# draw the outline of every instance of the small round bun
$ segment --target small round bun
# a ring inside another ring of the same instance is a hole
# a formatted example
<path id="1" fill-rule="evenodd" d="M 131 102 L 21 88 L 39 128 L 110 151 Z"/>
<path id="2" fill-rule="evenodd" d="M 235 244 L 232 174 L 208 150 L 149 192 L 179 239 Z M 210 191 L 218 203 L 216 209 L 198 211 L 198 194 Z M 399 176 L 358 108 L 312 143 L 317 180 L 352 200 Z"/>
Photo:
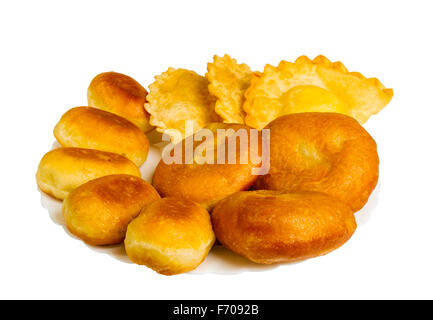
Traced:
<path id="1" fill-rule="evenodd" d="M 98 75 L 92 80 L 88 88 L 87 95 L 89 107 L 90 106 L 116 114 L 129 120 L 146 133 L 153 128 L 149 123 L 150 116 L 145 109 L 144 106 L 148 92 L 134 79 L 124 74 L 113 72 L 106 72 Z"/>
<path id="2" fill-rule="evenodd" d="M 225 246 L 235 252 L 256 263 L 267 264 L 282 262 L 292 262 L 323 255 L 343 245 L 352 235 L 356 228 L 356 222 L 351 209 L 347 205 L 340 201 L 324 194 L 307 192 L 299 193 L 285 194 L 275 191 L 261 190 L 255 191 L 238 192 L 219 202 L 212 212 L 212 222 L 217 239 Z"/>
<path id="3" fill-rule="evenodd" d="M 209 214 L 202 206 L 192 201 L 176 198 L 163 198 L 144 208 L 138 217 L 129 224 L 125 240 L 125 249 L 130 259 L 135 263 L 148 266 L 160 274 L 169 275 L 179 274 L 193 270 L 206 258 L 215 241 Z"/>
<path id="4" fill-rule="evenodd" d="M 152 186 L 140 178 L 129 175 L 109 175 L 88 182 L 73 190 L 65 200 L 63 204 L 63 214 L 66 221 L 66 225 L 69 231 L 87 243 L 93 245 L 108 245 L 121 243 L 124 239 L 128 225 L 140 212 L 143 207 L 160 198 L 160 196 Z"/>
<path id="5" fill-rule="evenodd" d="M 259 176 L 253 174 L 253 169 L 258 167 L 257 161 L 253 161 L 253 155 L 249 153 L 251 130 L 255 130 L 244 125 L 238 124 L 213 123 L 204 128 L 212 132 L 214 136 L 212 139 L 213 143 L 211 150 L 214 154 L 211 158 L 213 159 L 213 164 L 207 163 L 199 163 L 199 159 L 195 156 L 196 150 L 202 146 L 203 140 L 195 141 L 194 136 L 190 136 L 180 142 L 182 163 L 172 163 L 168 164 L 164 162 L 164 158 L 160 161 L 154 173 L 152 184 L 162 196 L 170 197 L 175 196 L 190 200 L 197 202 L 210 209 L 220 200 L 235 192 L 249 189 Z M 232 130 L 231 138 L 235 137 L 236 134 L 245 133 L 247 148 L 241 151 L 239 138 L 233 140 L 236 144 L 236 163 L 230 164 L 228 160 L 229 138 L 222 139 L 218 139 L 217 132 L 218 129 Z M 218 163 L 217 154 L 216 150 L 221 146 L 225 152 L 225 158 L 223 162 Z M 188 144 L 193 146 L 194 159 L 189 159 L 185 151 Z M 259 142 L 258 146 L 253 146 L 256 154 L 260 156 L 261 151 Z M 244 156 L 246 156 L 246 161 L 241 161 Z M 260 143 L 261 136 L 259 132 L 258 137 Z M 199 131 L 195 136 L 199 135 L 203 131 Z M 176 152 L 172 150 L 171 155 Z"/>
<path id="6" fill-rule="evenodd" d="M 349 205 L 355 212 L 363 207 L 377 184 L 379 171 L 379 160 L 375 141 L 361 125 L 354 119 L 346 115 L 335 113 L 300 113 L 282 116 L 271 122 L 267 127 L 270 131 L 270 169 L 268 174 L 260 177 L 255 185 L 255 189 L 268 189 L 288 192 L 305 191 L 311 191 L 322 192 L 339 199 Z"/>
<path id="7" fill-rule="evenodd" d="M 122 155 L 133 161 L 137 166 L 141 166 L 145 161 L 147 157 L 149 147 L 149 143 L 147 137 L 139 128 L 129 121 L 112 113 L 89 107 L 77 107 L 71 109 L 65 113 L 57 124 L 54 130 L 54 134 L 58 142 L 65 147 L 76 147 L 85 148 L 117 153 Z"/>
<path id="8" fill-rule="evenodd" d="M 36 175 L 37 184 L 42 191 L 58 199 L 63 200 L 75 188 L 91 180 L 104 176 L 114 174 L 127 174 L 139 177 L 141 176 L 139 169 L 132 161 L 118 154 L 89 149 L 75 148 L 60 148 L 47 152 L 41 160 Z"/>

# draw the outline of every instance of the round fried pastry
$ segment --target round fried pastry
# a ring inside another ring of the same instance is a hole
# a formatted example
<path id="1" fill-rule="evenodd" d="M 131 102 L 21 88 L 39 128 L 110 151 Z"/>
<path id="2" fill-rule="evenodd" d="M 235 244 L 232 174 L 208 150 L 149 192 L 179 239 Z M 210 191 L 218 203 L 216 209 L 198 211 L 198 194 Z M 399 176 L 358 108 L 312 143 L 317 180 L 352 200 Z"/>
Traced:
<path id="1" fill-rule="evenodd" d="M 266 189 L 290 192 L 303 191 L 313 191 L 322 192 L 339 199 L 349 205 L 355 212 L 363 207 L 377 184 L 379 172 L 379 160 L 375 141 L 359 123 L 351 117 L 336 113 L 300 113 L 282 116 L 270 123 L 266 128 L 270 129 L 270 168 L 269 173 L 259 178 L 255 185 L 255 189 Z"/>
<path id="2" fill-rule="evenodd" d="M 256 157 L 261 155 L 260 133 L 255 130 L 244 125 L 236 124 L 213 123 L 209 125 L 195 135 L 188 137 L 174 147 L 170 154 L 174 155 L 178 147 L 181 146 L 181 163 L 166 163 L 163 157 L 157 166 L 153 177 L 152 184 L 163 197 L 176 196 L 197 202 L 210 209 L 221 199 L 235 192 L 249 189 L 259 176 L 253 174 L 253 170 L 261 165 Z M 198 151 L 206 142 L 209 147 L 210 160 L 203 163 L 201 158 L 197 158 Z M 203 143 L 202 140 L 196 141 L 195 137 L 201 134 L 206 129 L 213 136 Z M 235 142 L 236 158 L 230 163 L 228 150 Z M 251 135 L 252 131 L 256 131 L 259 144 L 252 144 Z M 192 145 L 193 159 L 189 158 L 186 151 L 188 145 Z M 218 129 L 225 129 L 226 136 L 218 136 Z M 218 161 L 218 150 L 224 150 L 224 156 Z"/>
<path id="3" fill-rule="evenodd" d="M 125 249 L 130 259 L 135 263 L 148 266 L 160 274 L 171 275 L 187 272 L 196 268 L 207 256 L 215 241 L 215 237 L 208 212 L 196 202 L 178 198 L 163 198 L 144 208 L 138 217 L 129 224 L 125 240 Z"/>
<path id="4" fill-rule="evenodd" d="M 129 120 L 146 133 L 153 128 L 149 123 L 149 115 L 144 108 L 144 104 L 148 93 L 136 80 L 124 74 L 113 72 L 104 72 L 96 76 L 91 82 L 87 92 L 88 104 L 93 107 L 113 113 Z"/>
<path id="5" fill-rule="evenodd" d="M 326 254 L 344 244 L 352 235 L 356 228 L 356 222 L 350 208 L 342 202 L 324 194 L 307 192 L 286 194 L 276 191 L 261 190 L 238 192 L 219 202 L 212 212 L 212 220 L 215 234 L 219 242 L 233 251 L 256 263 L 267 264 L 298 261 Z"/>
<path id="6" fill-rule="evenodd" d="M 131 122 L 126 119 L 109 112 L 90 107 L 75 107 L 65 113 L 57 124 L 54 130 L 54 134 L 58 142 L 65 147 L 77 147 L 111 152 L 120 154 L 128 158 L 140 167 L 145 161 L 147 157 L 149 147 L 149 143 L 145 134 L 136 126 Z"/>
<path id="7" fill-rule="evenodd" d="M 139 169 L 132 161 L 118 154 L 89 149 L 75 148 L 59 148 L 50 151 L 44 155 L 40 162 L 36 176 L 37 183 L 40 189 L 46 193 L 58 199 L 62 200 L 75 188 L 89 181 L 103 176 L 115 174 L 127 174 L 141 177 Z"/>
<path id="8" fill-rule="evenodd" d="M 65 219 L 67 228 L 70 232 L 89 244 L 96 245 L 108 245 L 121 243 L 124 240 L 128 224 L 138 215 L 143 207 L 160 198 L 156 190 L 149 184 L 140 178 L 129 175 L 109 175 L 88 182 L 73 190 L 65 200 L 63 204 L 63 215 Z"/>

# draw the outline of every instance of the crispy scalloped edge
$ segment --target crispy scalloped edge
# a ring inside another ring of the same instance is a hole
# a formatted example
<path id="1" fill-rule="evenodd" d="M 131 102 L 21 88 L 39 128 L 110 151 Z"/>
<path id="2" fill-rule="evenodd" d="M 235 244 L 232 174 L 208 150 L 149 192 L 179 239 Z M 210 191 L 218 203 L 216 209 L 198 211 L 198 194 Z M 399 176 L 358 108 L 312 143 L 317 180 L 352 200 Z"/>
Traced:
<path id="1" fill-rule="evenodd" d="M 155 126 L 157 131 L 163 133 L 167 128 L 164 122 L 158 119 L 155 115 L 155 110 L 153 109 L 154 105 L 152 103 L 156 100 L 156 96 L 158 96 L 159 90 L 159 85 L 164 83 L 164 80 L 169 78 L 170 73 L 175 71 L 175 68 L 169 67 L 166 71 L 161 74 L 154 77 L 155 81 L 149 85 L 149 92 L 146 98 L 147 101 L 144 106 L 146 111 L 150 114 L 149 124 Z"/>
<path id="2" fill-rule="evenodd" d="M 177 129 L 168 127 L 163 120 L 155 116 L 158 107 L 155 102 L 158 99 L 155 97 L 163 95 L 160 92 L 159 87 L 163 85 L 165 81 L 171 77 L 171 73 L 172 73 L 182 68 L 175 68 L 169 67 L 166 71 L 154 77 L 155 81 L 149 85 L 149 92 L 146 98 L 147 102 L 143 105 L 145 109 L 150 115 L 149 123 L 154 126 L 157 132 L 164 133 L 170 136 L 172 143 L 176 143 L 185 138 L 182 136 L 180 140 L 177 134 L 176 135 Z M 183 69 L 184 70 L 192 72 L 200 76 L 200 75 L 195 72 L 191 70 Z M 196 131 L 200 129 L 198 127 Z"/>
<path id="3" fill-rule="evenodd" d="M 361 119 L 361 123 L 367 121 L 370 116 L 376 114 L 386 106 L 393 97 L 393 89 L 387 88 L 375 77 L 367 78 L 359 72 L 349 72 L 343 63 L 339 61 L 333 62 L 324 56 L 323 55 L 319 55 L 312 60 L 307 57 L 304 55 L 297 58 L 294 63 L 282 60 L 277 67 L 273 66 L 269 64 L 265 65 L 263 73 L 255 72 L 252 78 L 250 87 L 245 91 L 245 101 L 243 108 L 246 113 L 246 123 L 255 127 L 260 127 L 253 115 L 254 111 L 252 102 L 258 96 L 257 92 L 257 88 L 264 83 L 265 78 L 271 74 L 279 73 L 279 74 L 290 77 L 292 74 L 291 70 L 295 67 L 306 66 L 317 66 L 334 70 L 342 74 L 350 75 L 367 82 L 371 85 L 375 87 L 385 95 L 388 97 L 387 102 L 382 107 L 375 110 L 365 119 Z"/>
<path id="4" fill-rule="evenodd" d="M 245 100 L 245 96 L 243 94 L 243 99 L 239 107 L 240 107 L 241 115 L 237 115 L 230 117 L 226 115 L 225 108 L 225 101 L 223 101 L 223 97 L 220 96 L 220 92 L 214 84 L 217 78 L 216 72 L 219 67 L 216 66 L 217 60 L 222 61 L 238 68 L 242 68 L 248 70 L 252 74 L 250 67 L 244 63 L 238 63 L 236 59 L 227 54 L 221 57 L 214 55 L 213 62 L 207 63 L 207 71 L 206 75 L 205 75 L 209 82 L 209 92 L 217 98 L 215 105 L 215 112 L 222 118 L 224 122 L 229 123 L 239 123 L 244 124 L 244 120 L 245 114 L 243 108 L 243 104 Z"/>

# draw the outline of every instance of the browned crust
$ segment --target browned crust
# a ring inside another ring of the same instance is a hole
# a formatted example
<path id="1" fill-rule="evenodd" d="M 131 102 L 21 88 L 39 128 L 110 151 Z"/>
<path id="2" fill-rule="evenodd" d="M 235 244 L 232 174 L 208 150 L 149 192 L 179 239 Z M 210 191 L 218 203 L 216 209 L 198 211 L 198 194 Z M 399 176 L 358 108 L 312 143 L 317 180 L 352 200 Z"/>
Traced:
<path id="1" fill-rule="evenodd" d="M 134 79 L 124 74 L 113 72 L 106 72 L 98 75 L 92 80 L 88 88 L 88 104 L 93 107 L 114 113 L 131 121 L 141 129 L 146 132 L 153 128 L 149 123 L 149 115 L 145 109 L 144 106 L 148 92 Z"/>
<path id="2" fill-rule="evenodd" d="M 169 197 L 154 202 L 143 209 L 141 213 L 128 227 L 125 243 L 125 249 L 130 259 L 135 263 L 148 266 L 159 273 L 166 275 L 173 275 L 193 270 L 205 259 L 215 240 L 209 214 L 202 206 L 195 202 L 179 198 Z"/>
<path id="3" fill-rule="evenodd" d="M 77 147 L 93 149 L 121 154 L 131 160 L 138 166 L 142 165 L 147 157 L 149 143 L 145 134 L 136 126 L 128 120 L 109 112 L 90 107 L 76 107 L 67 111 L 61 118 L 54 130 L 54 134 L 58 142 L 65 147 Z"/>
<path id="4" fill-rule="evenodd" d="M 112 174 L 128 174 L 140 177 L 141 175 L 138 167 L 130 160 L 118 154 L 96 150 L 79 148 L 59 148 L 50 151 L 43 156 L 38 167 L 36 178 L 39 188 L 46 193 L 58 199 L 63 200 L 71 190 L 93 179 Z"/>
<path id="5" fill-rule="evenodd" d="M 166 164 L 161 160 L 156 168 L 153 178 L 152 184 L 162 196 L 175 196 L 198 202 L 210 209 L 220 200 L 229 195 L 235 192 L 249 189 L 256 180 L 258 176 L 251 173 L 253 168 L 258 166 L 251 162 L 251 156 L 249 155 L 247 164 L 240 164 L 240 150 L 238 142 L 236 151 L 237 157 L 236 164 L 227 164 L 228 146 L 227 139 L 225 139 L 226 154 L 226 159 L 225 164 L 216 164 Z M 240 129 L 245 129 L 249 133 L 252 129 L 244 125 L 236 124 L 215 123 L 207 127 L 214 132 L 219 128 L 232 128 L 236 133 Z M 194 141 L 194 150 L 201 142 Z M 187 140 L 182 140 L 183 150 Z M 183 153 L 183 159 L 185 162 L 185 153 Z M 258 153 L 260 156 L 260 143 Z M 192 136 L 187 138 L 192 140 Z M 259 135 L 259 142 L 261 138 Z"/>
<path id="6" fill-rule="evenodd" d="M 121 243 L 125 236 L 128 224 L 137 216 L 143 207 L 160 198 L 156 190 L 149 184 L 140 178 L 129 175 L 109 175 L 88 182 L 73 190 L 65 200 L 63 206 L 63 214 L 65 218 L 67 227 L 70 232 L 89 244 L 96 245 L 107 245 Z"/>
<path id="7" fill-rule="evenodd" d="M 267 264 L 298 261 L 322 255 L 338 248 L 350 238 L 356 229 L 356 222 L 350 208 L 340 201 L 324 194 L 307 192 L 290 194 L 283 194 L 277 191 L 262 191 L 248 191 L 236 193 L 219 202 L 212 212 L 212 222 L 217 239 L 226 247 L 250 260 L 258 263 Z"/>
<path id="8" fill-rule="evenodd" d="M 290 192 L 303 191 L 314 191 L 326 193 L 343 201 L 357 211 L 363 207 L 377 184 L 379 172 L 379 160 L 375 141 L 361 125 L 354 119 L 348 116 L 336 113 L 302 113 L 283 116 L 271 122 L 266 128 L 270 129 L 271 135 L 270 170 L 268 174 L 259 178 L 255 185 L 255 189 L 266 189 Z"/>

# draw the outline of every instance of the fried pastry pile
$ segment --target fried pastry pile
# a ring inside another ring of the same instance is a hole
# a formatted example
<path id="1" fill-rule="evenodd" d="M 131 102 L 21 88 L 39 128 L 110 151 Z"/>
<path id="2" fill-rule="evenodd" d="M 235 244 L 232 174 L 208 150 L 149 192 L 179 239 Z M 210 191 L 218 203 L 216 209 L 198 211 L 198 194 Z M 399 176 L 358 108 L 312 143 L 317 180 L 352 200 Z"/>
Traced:
<path id="1" fill-rule="evenodd" d="M 252 72 L 249 66 L 238 62 L 227 54 L 222 57 L 214 56 L 213 62 L 208 63 L 206 77 L 201 76 L 190 70 L 170 68 L 167 72 L 155 77 L 156 81 L 149 86 L 150 91 L 145 108 L 150 115 L 150 124 L 156 126 L 157 130 L 169 135 L 172 142 L 177 143 L 187 136 L 185 132 L 185 120 L 193 121 L 193 134 L 211 122 L 240 123 L 260 130 L 273 120 L 285 114 L 308 112 L 333 112 L 345 114 L 354 118 L 361 124 L 365 123 L 371 115 L 376 114 L 388 104 L 393 95 L 393 90 L 386 88 L 377 78 L 367 78 L 357 72 L 349 72 L 341 62 L 332 62 L 321 54 L 312 60 L 305 56 L 301 56 L 294 62 L 281 61 L 277 67 L 267 64 L 262 72 Z"/>
<path id="2" fill-rule="evenodd" d="M 379 163 L 376 142 L 361 125 L 386 106 L 393 96 L 393 90 L 386 88 L 375 78 L 367 78 L 356 72 L 349 72 L 341 62 L 332 62 L 321 55 L 312 60 L 303 55 L 293 62 L 281 61 L 277 67 L 266 64 L 263 72 L 257 72 L 227 55 L 215 57 L 207 66 L 207 73 L 203 76 L 191 70 L 170 68 L 149 85 L 149 92 L 134 79 L 121 73 L 107 72 L 97 75 L 88 87 L 88 106 L 72 108 L 64 114 L 54 129 L 54 134 L 61 147 L 47 153 L 40 162 L 36 176 L 37 183 L 42 191 L 62 201 L 66 226 L 72 234 L 91 245 L 110 245 L 124 243 L 126 252 L 132 262 L 146 266 L 165 276 L 192 271 L 204 260 L 216 241 L 238 254 L 254 262 L 266 264 L 299 261 L 329 253 L 347 242 L 356 230 L 355 213 L 366 204 L 378 181 Z M 162 150 L 154 148 L 160 143 L 148 139 L 146 133 L 154 129 L 167 135 L 173 147 Z M 148 151 L 151 146 L 153 152 L 161 152 L 161 159 L 157 167 L 149 170 Z M 141 178 L 141 172 L 153 174 L 151 185 Z"/>

